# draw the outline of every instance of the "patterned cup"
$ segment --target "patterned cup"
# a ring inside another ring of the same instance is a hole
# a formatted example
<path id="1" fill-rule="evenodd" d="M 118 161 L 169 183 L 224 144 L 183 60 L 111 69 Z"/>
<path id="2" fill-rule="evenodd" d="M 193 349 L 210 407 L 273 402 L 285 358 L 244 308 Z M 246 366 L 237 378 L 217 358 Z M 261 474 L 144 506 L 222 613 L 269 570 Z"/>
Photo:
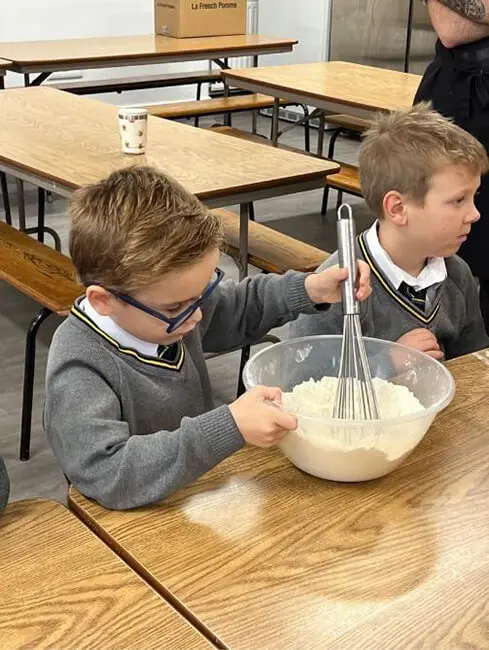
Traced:
<path id="1" fill-rule="evenodd" d="M 138 108 L 119 108 L 118 115 L 122 151 L 127 154 L 144 154 L 147 142 L 147 136 L 148 114 L 146 109 Z"/>

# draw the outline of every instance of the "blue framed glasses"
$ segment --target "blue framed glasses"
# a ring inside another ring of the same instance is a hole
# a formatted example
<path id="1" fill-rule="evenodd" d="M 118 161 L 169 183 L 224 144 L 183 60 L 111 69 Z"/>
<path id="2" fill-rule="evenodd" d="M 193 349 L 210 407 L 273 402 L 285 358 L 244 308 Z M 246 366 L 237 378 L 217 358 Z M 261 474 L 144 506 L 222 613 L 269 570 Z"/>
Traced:
<path id="1" fill-rule="evenodd" d="M 178 315 L 174 317 L 169 317 L 158 311 L 150 307 L 145 305 L 129 295 L 123 294 L 106 288 L 110 293 L 125 303 L 167 324 L 167 333 L 171 334 L 188 320 L 192 315 L 213 292 L 224 277 L 224 271 L 216 267 L 215 274 L 203 292 L 201 296 Z"/>

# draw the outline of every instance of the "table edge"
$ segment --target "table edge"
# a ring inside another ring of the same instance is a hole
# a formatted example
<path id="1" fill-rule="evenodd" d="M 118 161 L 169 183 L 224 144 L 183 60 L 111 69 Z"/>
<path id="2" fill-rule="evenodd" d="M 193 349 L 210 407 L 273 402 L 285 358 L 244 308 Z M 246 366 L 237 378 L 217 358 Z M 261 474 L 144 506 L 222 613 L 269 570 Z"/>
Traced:
<path id="1" fill-rule="evenodd" d="M 226 644 L 216 635 L 179 599 L 162 583 L 158 580 L 131 554 L 124 550 L 121 545 L 107 534 L 104 529 L 81 508 L 72 497 L 73 486 L 69 485 L 67 497 L 67 508 L 80 521 L 103 543 L 142 580 L 146 581 L 167 604 L 172 607 L 191 625 L 210 642 L 219 648 L 227 649 Z"/>
<path id="2" fill-rule="evenodd" d="M 339 99 L 336 97 L 324 94 L 320 94 L 293 88 L 275 83 L 261 80 L 257 80 L 241 76 L 237 70 L 222 70 L 221 74 L 224 78 L 228 78 L 236 86 L 248 90 L 251 86 L 255 92 L 276 97 L 282 97 L 282 95 L 293 94 L 294 96 L 304 98 L 306 104 L 308 100 L 312 100 L 311 105 L 315 106 L 318 103 L 334 103 L 358 109 L 363 109 L 371 111 L 379 111 L 384 112 L 392 110 L 381 106 L 352 101 L 353 100 Z M 240 82 L 245 85 L 240 86 Z"/>
<path id="3" fill-rule="evenodd" d="M 121 60 L 129 60 L 133 61 L 153 59 L 158 60 L 170 59 L 174 57 L 194 57 L 193 60 L 199 60 L 199 55 L 207 56 L 211 55 L 222 56 L 227 52 L 231 56 L 240 56 L 266 54 L 271 51 L 291 52 L 298 43 L 298 39 L 285 39 L 260 43 L 242 44 L 224 47 L 217 45 L 213 47 L 205 46 L 200 49 L 176 51 L 163 51 L 159 52 L 150 50 L 136 53 L 123 53 L 111 55 L 103 54 L 68 57 L 62 57 L 54 59 L 46 58 L 28 58 L 18 57 L 10 59 L 4 58 L 20 73 L 25 66 L 76 64 L 81 67 L 81 63 L 85 62 L 89 63 L 94 62 L 100 63 L 105 62 L 117 62 Z M 48 43 L 57 43 L 53 41 L 44 41 Z M 0 53 L 3 45 L 0 42 Z M 216 37 L 201 37 L 210 39 Z M 0 59 L 4 59 L 1 53 Z M 84 39 L 72 39 L 76 40 L 86 40 Z"/>

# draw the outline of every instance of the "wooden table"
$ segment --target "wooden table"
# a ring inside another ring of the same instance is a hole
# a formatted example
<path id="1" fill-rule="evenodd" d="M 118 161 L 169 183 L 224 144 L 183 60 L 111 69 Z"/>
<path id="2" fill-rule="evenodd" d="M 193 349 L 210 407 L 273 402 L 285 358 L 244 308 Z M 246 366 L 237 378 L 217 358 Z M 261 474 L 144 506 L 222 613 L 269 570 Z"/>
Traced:
<path id="1" fill-rule="evenodd" d="M 266 67 L 223 71 L 223 76 L 231 84 L 245 90 L 267 94 L 276 98 L 276 104 L 274 112 L 274 131 L 278 126 L 278 99 L 283 98 L 288 100 L 313 106 L 321 111 L 342 112 L 366 118 L 371 117 L 373 112 L 408 108 L 412 103 L 421 78 L 417 75 L 339 61 Z"/>
<path id="2" fill-rule="evenodd" d="M 13 62 L 12 70 L 23 74 L 40 73 L 39 77 L 31 85 L 39 85 L 53 72 L 57 71 L 116 67 L 204 60 L 211 60 L 223 66 L 223 61 L 229 57 L 251 56 L 256 57 L 260 55 L 290 52 L 297 43 L 296 39 L 276 38 L 253 34 L 230 36 L 179 39 L 151 34 L 146 35 L 22 42 L 0 43 L 0 56 Z"/>
<path id="3" fill-rule="evenodd" d="M 246 448 L 161 505 L 127 512 L 108 511 L 70 489 L 69 505 L 84 521 L 166 597 L 174 598 L 224 644 L 234 650 L 331 650 L 386 650 L 414 648 L 445 650 L 489 648 L 489 507 L 489 408 L 488 404 L 489 366 L 472 355 L 448 363 L 457 383 L 457 394 L 451 406 L 440 415 L 421 444 L 397 471 L 382 479 L 362 484 L 335 484 L 308 476 L 290 465 L 279 452 Z"/>
<path id="4" fill-rule="evenodd" d="M 65 93 L 49 87 L 9 89 L 0 93 L 0 170 L 57 194 L 69 197 L 77 187 L 102 179 L 115 169 L 140 163 L 156 166 L 175 178 L 210 207 L 241 204 L 242 262 L 246 267 L 247 251 L 248 203 L 256 200 L 323 187 L 326 175 L 338 170 L 338 164 L 238 139 L 171 121 L 150 117 L 147 153 L 141 157 L 121 154 L 117 117 L 117 108 L 102 102 Z"/>
<path id="5" fill-rule="evenodd" d="M 9 505 L 0 519 L 0 645 L 3 650 L 34 648 L 38 650 L 57 648 L 65 650 L 151 649 L 210 650 L 214 646 L 145 583 L 65 507 L 55 501 L 22 501 Z"/>

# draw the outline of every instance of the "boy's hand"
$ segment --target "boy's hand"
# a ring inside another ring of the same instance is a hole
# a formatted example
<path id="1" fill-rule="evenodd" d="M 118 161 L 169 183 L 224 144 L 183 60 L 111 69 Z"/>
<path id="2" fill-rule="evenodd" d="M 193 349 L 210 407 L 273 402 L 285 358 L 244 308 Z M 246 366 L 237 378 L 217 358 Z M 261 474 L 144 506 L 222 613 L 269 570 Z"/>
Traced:
<path id="1" fill-rule="evenodd" d="M 312 301 L 317 304 L 328 303 L 336 303 L 341 301 L 341 287 L 343 282 L 348 276 L 348 269 L 341 269 L 337 266 L 333 266 L 319 273 L 312 274 L 307 277 L 305 283 L 305 287 L 308 294 Z M 356 296 L 359 301 L 364 301 L 369 297 L 372 291 L 370 280 L 370 268 L 364 261 L 358 261 L 357 287 Z"/>
<path id="2" fill-rule="evenodd" d="M 259 447 L 271 447 L 279 443 L 287 432 L 296 429 L 297 421 L 295 417 L 275 407 L 270 402 L 281 403 L 281 390 L 277 388 L 258 386 L 247 392 L 229 406 L 232 415 L 240 432 L 247 443 Z"/>
<path id="3" fill-rule="evenodd" d="M 434 334 L 430 330 L 423 328 L 417 328 L 406 333 L 398 339 L 397 343 L 407 346 L 425 353 L 435 359 L 439 360 L 443 359 L 444 355 Z"/>

